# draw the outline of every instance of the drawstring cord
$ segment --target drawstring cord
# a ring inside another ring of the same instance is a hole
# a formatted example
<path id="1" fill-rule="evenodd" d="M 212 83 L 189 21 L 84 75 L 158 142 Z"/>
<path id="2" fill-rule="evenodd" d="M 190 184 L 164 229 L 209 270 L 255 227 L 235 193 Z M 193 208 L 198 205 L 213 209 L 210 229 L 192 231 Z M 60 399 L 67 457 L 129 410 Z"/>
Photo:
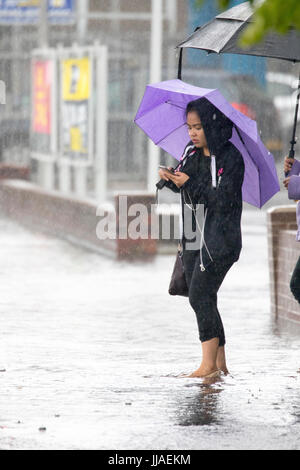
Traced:
<path id="1" fill-rule="evenodd" d="M 202 249 L 204 245 L 211 260 L 213 263 L 213 259 L 211 256 L 205 241 L 204 235 L 205 223 L 206 223 L 207 209 L 205 211 L 204 216 L 204 220 L 202 230 L 201 229 L 199 224 L 197 218 L 196 210 L 194 209 L 192 201 L 189 193 L 187 192 L 191 205 L 190 207 L 188 203 L 186 203 L 184 192 L 185 194 L 185 190 L 183 190 L 183 194 L 184 202 L 189 209 L 193 211 L 196 223 L 198 228 L 201 235 L 200 244 L 200 267 L 201 271 L 205 271 L 205 267 L 203 263 Z"/>
<path id="2" fill-rule="evenodd" d="M 211 155 L 211 169 L 212 183 L 212 187 L 215 188 L 216 188 L 217 184 L 216 179 L 216 159 L 215 155 Z"/>

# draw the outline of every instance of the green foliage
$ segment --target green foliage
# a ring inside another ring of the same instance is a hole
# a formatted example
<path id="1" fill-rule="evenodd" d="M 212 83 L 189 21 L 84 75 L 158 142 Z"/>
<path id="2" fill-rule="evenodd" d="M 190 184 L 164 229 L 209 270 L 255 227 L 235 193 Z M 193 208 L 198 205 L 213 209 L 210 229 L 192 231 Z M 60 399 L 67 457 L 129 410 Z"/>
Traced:
<path id="1" fill-rule="evenodd" d="M 241 37 L 240 45 L 243 47 L 248 47 L 262 40 L 266 33 L 270 31 L 275 31 L 284 35 L 292 27 L 300 31 L 300 0 L 265 0 L 262 4 L 255 6 L 255 0 L 249 0 L 254 10 L 253 24 L 252 22 Z M 220 10 L 226 9 L 230 7 L 230 0 L 215 0 L 217 3 Z M 195 0 L 195 5 L 200 8 L 205 0 Z"/>
<path id="2" fill-rule="evenodd" d="M 254 23 L 248 27 L 243 36 L 241 43 L 244 46 L 248 46 L 262 40 L 265 34 L 269 31 L 274 30 L 284 35 L 292 26 L 300 31 L 300 4 L 299 0 L 266 0 L 263 4 L 255 10 Z"/>
<path id="3" fill-rule="evenodd" d="M 231 0 L 215 0 L 218 5 L 218 7 L 222 10 L 224 10 L 230 7 Z M 205 0 L 195 0 L 195 5 L 201 7 Z M 251 4 L 253 4 L 255 0 L 249 0 Z M 211 1 L 213 0 L 209 0 Z"/>

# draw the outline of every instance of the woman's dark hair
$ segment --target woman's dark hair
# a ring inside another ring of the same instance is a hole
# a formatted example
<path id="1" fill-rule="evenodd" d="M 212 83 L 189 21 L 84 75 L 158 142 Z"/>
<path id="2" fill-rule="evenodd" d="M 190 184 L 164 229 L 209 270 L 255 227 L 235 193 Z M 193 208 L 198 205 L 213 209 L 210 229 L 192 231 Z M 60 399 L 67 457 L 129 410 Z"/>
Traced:
<path id="1" fill-rule="evenodd" d="M 196 99 L 198 100 L 191 101 L 187 104 L 185 112 L 185 115 L 186 117 L 189 112 L 196 112 L 201 120 L 201 104 L 203 108 L 203 100 L 201 99 Z"/>
<path id="2" fill-rule="evenodd" d="M 209 147 L 212 152 L 216 152 L 231 138 L 233 125 L 232 121 L 230 120 L 206 98 L 200 98 L 189 102 L 186 106 L 185 113 L 186 118 L 188 113 L 192 112 L 196 112 L 201 121 L 203 128 Z"/>

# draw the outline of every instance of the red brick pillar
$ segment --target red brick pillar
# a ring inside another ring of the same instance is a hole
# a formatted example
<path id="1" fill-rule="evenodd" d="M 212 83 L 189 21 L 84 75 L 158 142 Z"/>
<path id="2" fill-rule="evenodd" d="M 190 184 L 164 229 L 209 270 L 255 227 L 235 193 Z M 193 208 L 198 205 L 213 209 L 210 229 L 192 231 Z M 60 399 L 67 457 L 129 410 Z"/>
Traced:
<path id="1" fill-rule="evenodd" d="M 152 258 L 157 252 L 157 238 L 151 237 L 151 226 L 152 228 L 152 235 L 155 235 L 157 228 L 152 225 L 157 223 L 156 218 L 151 217 L 155 203 L 155 194 L 149 194 L 137 192 L 121 192 L 115 195 L 116 225 L 117 247 L 117 255 L 119 259 L 124 258 L 130 259 L 137 258 Z M 140 237 L 133 239 L 130 235 L 130 224 L 138 219 L 147 231 L 147 238 Z M 140 205 L 141 213 L 138 205 Z"/>
<path id="2" fill-rule="evenodd" d="M 300 323 L 300 306 L 293 296 L 290 290 L 290 281 L 293 270 L 300 255 L 300 242 L 296 242 L 296 233 L 297 227 L 295 206 L 280 206 L 269 209 L 267 213 L 268 233 L 268 250 L 270 281 L 271 305 L 272 313 L 277 317 L 282 317 L 294 320 Z"/>

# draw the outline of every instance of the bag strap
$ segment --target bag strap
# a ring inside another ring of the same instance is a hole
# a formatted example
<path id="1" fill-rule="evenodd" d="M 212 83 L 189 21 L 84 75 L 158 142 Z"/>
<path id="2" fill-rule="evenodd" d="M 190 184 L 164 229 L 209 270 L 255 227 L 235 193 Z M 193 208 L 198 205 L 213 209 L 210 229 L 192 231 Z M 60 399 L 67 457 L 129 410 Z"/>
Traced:
<path id="1" fill-rule="evenodd" d="M 178 164 L 174 169 L 175 170 L 180 166 L 182 165 L 183 167 L 183 164 L 187 158 L 190 154 L 190 153 L 195 147 L 194 145 L 191 145 L 187 146 L 185 150 L 183 155 L 185 156 L 180 160 Z"/>
<path id="2" fill-rule="evenodd" d="M 216 159 L 215 155 L 211 155 L 211 169 L 212 183 L 212 187 L 215 188 L 216 188 Z"/>

